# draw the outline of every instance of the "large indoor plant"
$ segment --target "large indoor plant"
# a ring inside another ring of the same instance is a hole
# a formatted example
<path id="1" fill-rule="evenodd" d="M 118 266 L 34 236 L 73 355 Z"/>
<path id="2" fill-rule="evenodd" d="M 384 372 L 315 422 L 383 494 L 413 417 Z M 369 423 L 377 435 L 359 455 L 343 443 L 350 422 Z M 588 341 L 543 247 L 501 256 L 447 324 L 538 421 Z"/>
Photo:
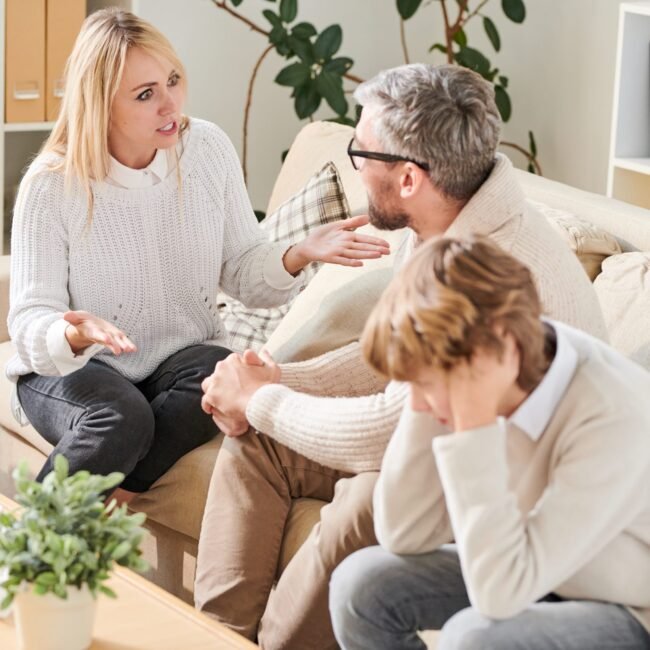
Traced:
<path id="1" fill-rule="evenodd" d="M 16 500 L 21 507 L 17 512 L 0 512 L 0 587 L 4 592 L 0 608 L 6 610 L 13 602 L 20 647 L 26 650 L 80 650 L 90 646 L 96 599 L 99 591 L 114 598 L 112 590 L 104 584 L 115 563 L 137 570 L 147 569 L 139 548 L 145 532 L 142 526 L 144 514 L 128 515 L 125 506 L 117 507 L 114 501 L 106 503 L 103 497 L 125 478 L 119 473 L 101 477 L 82 470 L 70 476 L 68 462 L 61 454 L 55 458 L 55 469 L 40 483 L 30 480 L 25 464 L 15 470 Z"/>

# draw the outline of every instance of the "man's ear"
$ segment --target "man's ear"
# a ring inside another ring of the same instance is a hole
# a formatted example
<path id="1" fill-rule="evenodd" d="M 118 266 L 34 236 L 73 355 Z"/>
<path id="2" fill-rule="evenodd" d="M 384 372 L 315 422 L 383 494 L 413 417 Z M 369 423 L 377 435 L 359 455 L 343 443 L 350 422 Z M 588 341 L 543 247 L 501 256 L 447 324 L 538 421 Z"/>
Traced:
<path id="1" fill-rule="evenodd" d="M 422 185 L 427 179 L 427 175 L 425 171 L 413 163 L 408 162 L 403 165 L 402 171 L 400 175 L 399 182 L 400 197 L 403 199 L 407 199 L 412 198 L 420 192 Z"/>

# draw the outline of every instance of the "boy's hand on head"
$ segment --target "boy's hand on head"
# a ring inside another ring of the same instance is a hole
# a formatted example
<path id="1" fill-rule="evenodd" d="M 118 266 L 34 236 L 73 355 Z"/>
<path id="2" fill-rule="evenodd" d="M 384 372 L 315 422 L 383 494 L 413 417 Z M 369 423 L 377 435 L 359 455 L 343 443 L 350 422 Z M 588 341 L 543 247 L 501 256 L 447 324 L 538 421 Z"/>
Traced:
<path id="1" fill-rule="evenodd" d="M 504 350 L 501 360 L 494 353 L 478 349 L 469 363 L 463 363 L 450 372 L 448 390 L 454 431 L 463 431 L 483 427 L 495 422 L 499 414 L 499 409 L 506 395 L 516 382 L 520 369 L 520 356 L 514 338 L 507 334 L 504 338 Z"/>

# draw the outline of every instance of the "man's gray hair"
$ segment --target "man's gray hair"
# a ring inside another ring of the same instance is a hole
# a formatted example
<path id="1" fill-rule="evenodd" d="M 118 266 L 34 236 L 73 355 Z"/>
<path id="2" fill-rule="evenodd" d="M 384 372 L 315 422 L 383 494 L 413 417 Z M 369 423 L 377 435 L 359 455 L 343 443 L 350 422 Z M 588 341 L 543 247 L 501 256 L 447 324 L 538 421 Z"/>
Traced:
<path id="1" fill-rule="evenodd" d="M 354 94 L 356 101 L 363 106 L 376 106 L 380 109 L 372 125 L 375 135 L 387 153 L 408 157 L 429 165 L 429 175 L 433 184 L 446 196 L 461 200 L 468 200 L 486 179 L 493 167 L 501 128 L 501 118 L 495 102 L 493 86 L 477 74 L 463 67 L 452 65 L 435 66 L 423 64 L 410 64 L 381 72 L 373 78 L 359 85 Z"/>

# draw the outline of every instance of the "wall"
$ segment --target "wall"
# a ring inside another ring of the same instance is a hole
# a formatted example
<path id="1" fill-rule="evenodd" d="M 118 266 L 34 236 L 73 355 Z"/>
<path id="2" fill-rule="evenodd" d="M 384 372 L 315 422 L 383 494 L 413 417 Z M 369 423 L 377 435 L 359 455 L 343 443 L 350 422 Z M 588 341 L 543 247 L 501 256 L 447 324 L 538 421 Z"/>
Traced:
<path id="1" fill-rule="evenodd" d="M 490 58 L 510 80 L 509 90 L 513 101 L 513 117 L 504 130 L 504 139 L 526 144 L 528 128 L 535 131 L 544 175 L 592 191 L 605 193 L 611 115 L 619 0 L 527 0 L 527 20 L 518 26 L 505 19 L 498 0 L 493 0 L 484 8 L 500 28 L 503 52 Z M 192 115 L 214 121 L 228 133 L 241 154 L 243 115 L 248 81 L 256 61 L 266 46 L 266 39 L 213 5 L 212 0 L 133 0 L 135 12 L 157 25 L 171 40 L 187 67 L 190 86 L 187 110 Z M 398 18 L 394 0 L 300 0 L 299 20 L 309 20 L 321 29 L 335 21 L 343 26 L 344 38 L 341 53 L 355 59 L 354 73 L 366 79 L 381 69 L 403 63 Z M 288 89 L 275 85 L 272 80 L 286 62 L 273 53 L 263 62 L 254 91 L 249 138 L 249 189 L 255 208 L 264 209 L 280 166 L 280 153 L 287 148 L 301 126 L 292 109 Z M 423 7 L 406 26 L 411 61 L 441 62 L 440 56 L 426 52 L 433 42 L 441 40 L 441 19 L 438 1 Z M 238 10 L 266 29 L 261 10 L 272 6 L 265 0 L 245 0 Z M 486 53 L 491 51 L 478 19 L 467 28 L 473 43 Z M 525 159 L 513 152 L 513 162 L 524 167 Z M 331 117 L 330 111 L 321 109 L 320 117 Z"/>

